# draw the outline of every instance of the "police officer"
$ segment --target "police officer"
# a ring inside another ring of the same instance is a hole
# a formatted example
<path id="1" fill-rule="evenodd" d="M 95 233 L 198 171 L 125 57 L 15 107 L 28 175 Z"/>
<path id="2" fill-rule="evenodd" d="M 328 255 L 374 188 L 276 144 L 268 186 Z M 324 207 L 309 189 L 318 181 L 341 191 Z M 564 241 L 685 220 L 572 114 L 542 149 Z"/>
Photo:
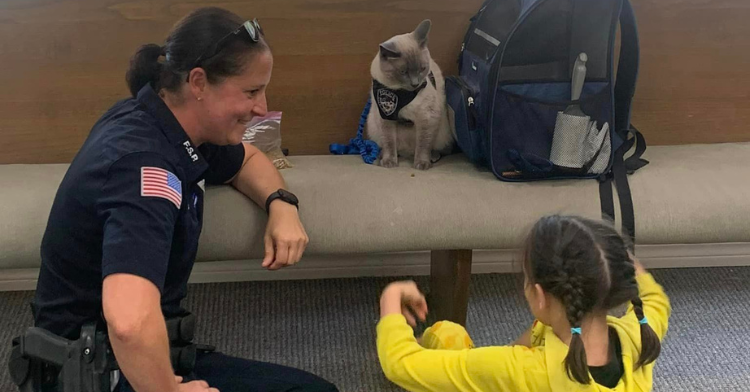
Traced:
<path id="1" fill-rule="evenodd" d="M 216 352 L 199 354 L 191 377 L 176 378 L 171 367 L 165 318 L 185 313 L 181 306 L 195 258 L 201 230 L 205 184 L 230 184 L 266 210 L 269 215 L 266 233 L 264 266 L 272 271 L 298 262 L 309 240 L 298 216 L 296 196 L 285 190 L 284 180 L 269 160 L 253 146 L 241 143 L 247 121 L 267 113 L 265 92 L 271 76 L 273 59 L 257 20 L 245 22 L 232 12 L 216 8 L 202 8 L 191 13 L 174 26 L 164 46 L 143 45 L 132 58 L 126 79 L 133 97 L 117 103 L 98 120 L 64 177 L 54 201 L 41 248 L 42 264 L 32 309 L 36 325 L 68 339 L 76 339 L 83 324 L 103 318 L 122 375 L 115 390 L 147 392 L 218 390 L 225 391 L 337 391 L 331 383 L 298 369 L 232 357 Z"/>

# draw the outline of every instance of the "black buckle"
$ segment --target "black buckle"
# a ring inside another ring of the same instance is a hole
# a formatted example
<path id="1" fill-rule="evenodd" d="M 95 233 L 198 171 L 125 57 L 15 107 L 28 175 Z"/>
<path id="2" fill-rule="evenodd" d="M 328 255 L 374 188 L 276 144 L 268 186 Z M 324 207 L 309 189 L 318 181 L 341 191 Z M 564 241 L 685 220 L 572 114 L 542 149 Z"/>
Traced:
<path id="1" fill-rule="evenodd" d="M 216 351 L 216 347 L 212 345 L 199 344 L 195 344 L 196 348 L 196 350 L 204 353 L 208 353 L 211 352 Z"/>

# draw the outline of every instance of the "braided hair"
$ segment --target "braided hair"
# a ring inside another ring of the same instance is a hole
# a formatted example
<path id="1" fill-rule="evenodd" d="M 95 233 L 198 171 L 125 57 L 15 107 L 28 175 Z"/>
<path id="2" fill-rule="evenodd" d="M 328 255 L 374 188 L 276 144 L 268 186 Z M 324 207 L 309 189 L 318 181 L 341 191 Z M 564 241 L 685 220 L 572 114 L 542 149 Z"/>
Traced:
<path id="1" fill-rule="evenodd" d="M 641 353 L 635 367 L 636 369 L 648 364 L 654 362 L 659 355 L 661 350 L 661 346 L 659 338 L 650 326 L 649 327 L 648 321 L 643 312 L 643 304 L 640 298 L 636 297 L 632 302 L 634 312 L 640 324 L 640 328 L 642 347 Z"/>
<path id="2" fill-rule="evenodd" d="M 603 304 L 603 308 L 609 310 L 628 302 L 632 303 L 635 316 L 640 324 L 641 342 L 641 353 L 634 367 L 636 369 L 655 361 L 660 354 L 661 348 L 660 340 L 648 323 L 643 311 L 643 304 L 639 296 L 638 286 L 635 273 L 635 267 L 631 256 L 627 249 L 633 249 L 627 238 L 619 235 L 610 222 L 584 221 L 582 223 L 590 227 L 597 237 L 609 265 L 610 279 L 610 290 Z"/>
<path id="3" fill-rule="evenodd" d="M 542 218 L 533 228 L 527 242 L 525 268 L 529 282 L 540 285 L 542 289 L 561 301 L 564 306 L 572 334 L 568 353 L 564 362 L 569 378 L 583 384 L 588 384 L 590 380 L 585 349 L 581 335 L 581 322 L 586 315 L 594 311 L 611 309 L 632 299 L 637 316 L 642 319 L 642 304 L 639 299 L 634 266 L 622 237 L 608 224 L 578 217 L 553 215 Z M 642 322 L 641 327 L 643 347 L 637 366 L 652 362 L 658 356 L 660 349 L 658 338 L 648 325 Z"/>

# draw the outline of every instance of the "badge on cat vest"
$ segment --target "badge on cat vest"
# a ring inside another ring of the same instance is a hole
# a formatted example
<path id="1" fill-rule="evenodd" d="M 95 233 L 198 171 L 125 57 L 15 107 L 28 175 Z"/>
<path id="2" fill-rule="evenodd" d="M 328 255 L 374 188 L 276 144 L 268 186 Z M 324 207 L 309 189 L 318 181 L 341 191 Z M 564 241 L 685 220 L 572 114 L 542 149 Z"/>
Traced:
<path id="1" fill-rule="evenodd" d="M 398 115 L 401 110 L 414 100 L 421 90 L 427 86 L 427 80 L 415 90 L 411 91 L 401 89 L 397 90 L 390 89 L 373 78 L 373 95 L 382 118 L 387 120 L 398 121 L 399 119 Z M 430 72 L 428 76 L 432 85 L 436 88 L 436 83 L 433 72 Z"/>
<path id="2" fill-rule="evenodd" d="M 398 106 L 398 96 L 392 90 L 385 88 L 377 90 L 377 94 L 376 98 L 377 104 L 382 114 L 386 116 L 391 116 L 396 110 Z"/>

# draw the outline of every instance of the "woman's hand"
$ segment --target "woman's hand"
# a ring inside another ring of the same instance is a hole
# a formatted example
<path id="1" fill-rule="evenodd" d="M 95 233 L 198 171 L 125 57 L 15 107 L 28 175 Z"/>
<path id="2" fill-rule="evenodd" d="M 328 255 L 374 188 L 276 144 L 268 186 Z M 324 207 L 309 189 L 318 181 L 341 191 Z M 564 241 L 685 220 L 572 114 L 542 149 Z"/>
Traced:
<path id="1" fill-rule="evenodd" d="M 178 384 L 177 389 L 178 392 L 220 392 L 218 389 L 210 387 L 207 382 L 201 380 L 197 380 L 185 383 L 182 384 L 183 378 L 179 376 L 175 376 L 175 380 Z"/>
<path id="2" fill-rule="evenodd" d="M 425 321 L 428 311 L 427 304 L 424 296 L 419 290 L 415 282 L 411 281 L 402 281 L 392 283 L 385 288 L 382 294 L 380 302 L 381 310 L 381 318 L 391 314 L 403 314 L 407 321 L 412 327 L 416 326 L 415 314 L 421 321 Z"/>
<path id="3" fill-rule="evenodd" d="M 276 199 L 269 205 L 269 218 L 264 238 L 265 248 L 265 256 L 261 266 L 270 270 L 276 270 L 296 263 L 300 260 L 309 241 L 307 234 L 299 218 L 298 211 L 296 207 L 281 200 Z"/>

